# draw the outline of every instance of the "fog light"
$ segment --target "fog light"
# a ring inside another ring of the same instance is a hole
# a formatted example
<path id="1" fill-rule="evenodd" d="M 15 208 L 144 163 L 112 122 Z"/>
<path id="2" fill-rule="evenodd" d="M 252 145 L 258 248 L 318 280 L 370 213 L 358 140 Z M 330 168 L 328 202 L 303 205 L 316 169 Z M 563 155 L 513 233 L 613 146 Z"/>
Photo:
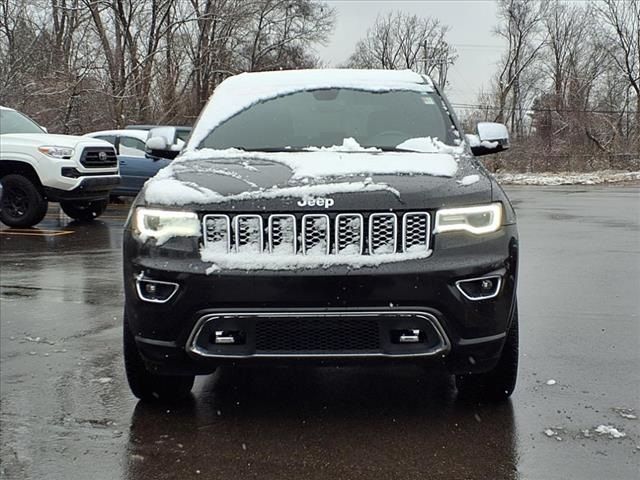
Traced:
<path id="1" fill-rule="evenodd" d="M 466 299 L 474 301 L 490 299 L 496 297 L 500 291 L 502 281 L 502 277 L 498 275 L 493 275 L 491 276 L 461 280 L 456 282 L 456 287 Z"/>
<path id="2" fill-rule="evenodd" d="M 136 279 L 136 288 L 139 298 L 144 301 L 154 303 L 167 303 L 175 294 L 180 286 L 176 283 L 149 279 L 140 274 Z"/>
<path id="3" fill-rule="evenodd" d="M 484 279 L 483 281 L 482 279 L 481 286 L 482 290 L 487 291 L 489 291 L 493 289 L 493 281 L 489 279 Z"/>

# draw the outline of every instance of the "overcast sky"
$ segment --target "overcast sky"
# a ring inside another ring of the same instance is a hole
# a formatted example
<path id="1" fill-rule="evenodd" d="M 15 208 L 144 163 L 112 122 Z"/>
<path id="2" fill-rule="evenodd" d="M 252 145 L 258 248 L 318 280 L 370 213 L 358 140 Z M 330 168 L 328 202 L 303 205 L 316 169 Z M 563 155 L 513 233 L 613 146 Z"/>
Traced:
<path id="1" fill-rule="evenodd" d="M 497 23 L 495 2 L 491 0 L 451 0 L 447 1 L 425 0 L 389 0 L 385 1 L 369 0 L 323 0 L 336 10 L 336 20 L 334 32 L 326 47 L 318 47 L 317 52 L 321 59 L 330 66 L 337 66 L 346 60 L 353 51 L 357 40 L 364 36 L 379 14 L 385 14 L 394 10 L 399 10 L 425 17 L 434 17 L 450 27 L 447 39 L 457 50 L 459 58 L 449 72 L 449 88 L 445 91 L 453 103 L 475 103 L 477 95 L 481 88 L 488 86 L 504 47 L 502 41 L 492 33 Z"/>

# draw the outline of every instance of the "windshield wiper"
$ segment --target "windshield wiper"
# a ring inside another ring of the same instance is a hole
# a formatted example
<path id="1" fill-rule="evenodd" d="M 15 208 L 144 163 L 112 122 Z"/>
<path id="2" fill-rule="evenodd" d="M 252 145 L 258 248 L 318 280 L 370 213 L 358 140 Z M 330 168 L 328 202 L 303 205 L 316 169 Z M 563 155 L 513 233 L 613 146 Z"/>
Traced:
<path id="1" fill-rule="evenodd" d="M 420 151 L 411 149 L 407 149 L 403 148 L 386 146 L 372 146 L 384 152 L 411 152 L 415 153 Z M 367 148 L 371 148 L 369 147 L 364 147 Z"/>
<path id="2" fill-rule="evenodd" d="M 289 152 L 300 152 L 307 150 L 302 148 L 296 147 L 259 147 L 255 148 L 235 147 L 230 147 L 232 148 L 248 152 L 264 152 L 268 153 Z"/>

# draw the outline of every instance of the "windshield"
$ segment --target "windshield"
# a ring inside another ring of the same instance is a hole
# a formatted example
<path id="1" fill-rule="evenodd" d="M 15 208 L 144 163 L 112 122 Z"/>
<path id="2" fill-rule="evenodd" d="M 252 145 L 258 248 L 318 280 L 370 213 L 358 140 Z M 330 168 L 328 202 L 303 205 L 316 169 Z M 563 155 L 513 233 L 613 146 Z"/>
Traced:
<path id="1" fill-rule="evenodd" d="M 198 147 L 219 149 L 236 148 L 251 150 L 303 149 L 310 147 L 330 147 L 343 144 L 345 139 L 354 138 L 360 146 L 393 150 L 409 139 L 429 137 L 454 146 L 454 130 L 452 122 L 442 105 L 441 99 L 436 94 L 408 91 L 373 92 L 349 89 L 323 89 L 295 93 L 260 102 L 237 114 L 214 129 Z"/>
<path id="2" fill-rule="evenodd" d="M 27 117 L 13 110 L 0 109 L 0 134 L 40 134 L 45 133 L 40 126 Z"/>

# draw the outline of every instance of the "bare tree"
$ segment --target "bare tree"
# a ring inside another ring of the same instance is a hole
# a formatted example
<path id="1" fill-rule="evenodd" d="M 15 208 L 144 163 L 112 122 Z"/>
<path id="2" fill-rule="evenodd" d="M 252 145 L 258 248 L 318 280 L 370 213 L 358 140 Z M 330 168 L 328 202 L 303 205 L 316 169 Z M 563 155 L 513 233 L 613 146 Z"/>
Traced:
<path id="1" fill-rule="evenodd" d="M 609 26 L 609 29 L 604 31 L 604 35 L 608 41 L 609 45 L 607 50 L 618 70 L 623 77 L 624 81 L 633 92 L 636 98 L 635 116 L 636 134 L 640 137 L 640 0 L 617 1 L 613 0 L 604 0 L 603 4 L 597 4 L 597 9 L 604 24 Z"/>
<path id="2" fill-rule="evenodd" d="M 446 86 L 448 70 L 457 58 L 456 50 L 446 41 L 446 35 L 449 29 L 434 18 L 423 18 L 398 11 L 390 13 L 385 16 L 378 16 L 374 24 L 367 32 L 366 36 L 357 43 L 354 52 L 347 62 L 347 66 L 355 68 L 409 69 L 425 73 L 432 77 L 442 86 Z"/>
<path id="3" fill-rule="evenodd" d="M 507 50 L 501 62 L 501 68 L 496 81 L 498 101 L 498 109 L 495 120 L 499 122 L 508 122 L 517 136 L 523 136 L 524 121 L 523 114 L 524 110 L 523 81 L 525 71 L 530 68 L 544 46 L 546 39 L 541 33 L 541 28 L 547 3 L 543 2 L 532 2 L 524 0 L 499 0 L 499 16 L 503 22 L 496 30 L 497 34 L 505 39 L 507 43 Z"/>

